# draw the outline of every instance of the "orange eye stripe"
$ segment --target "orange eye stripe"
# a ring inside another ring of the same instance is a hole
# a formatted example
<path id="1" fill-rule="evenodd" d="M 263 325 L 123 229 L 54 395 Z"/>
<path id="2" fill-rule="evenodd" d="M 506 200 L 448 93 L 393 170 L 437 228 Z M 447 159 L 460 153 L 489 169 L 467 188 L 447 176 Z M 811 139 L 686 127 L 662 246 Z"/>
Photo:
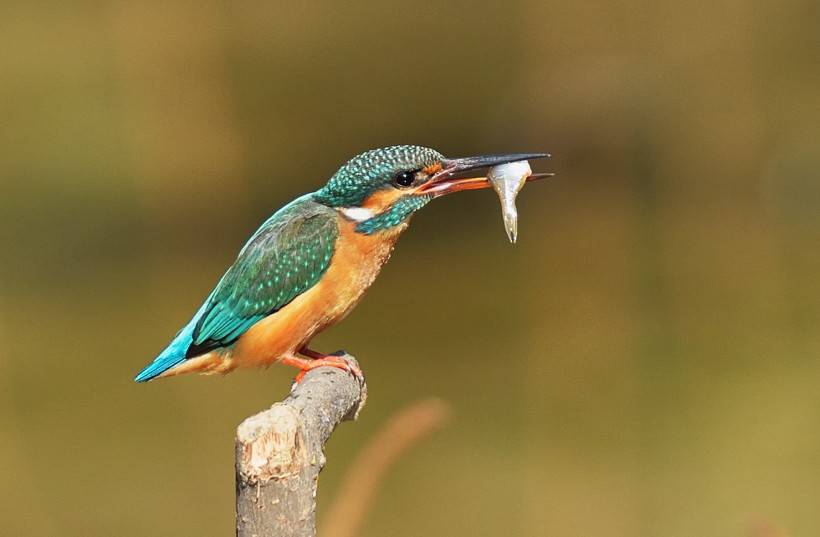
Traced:
<path id="1" fill-rule="evenodd" d="M 393 189 L 376 191 L 361 203 L 361 207 L 373 210 L 377 214 L 381 213 L 401 197 L 407 193 L 405 192 Z"/>
<path id="2" fill-rule="evenodd" d="M 439 162 L 436 163 L 426 167 L 422 170 L 425 174 L 429 175 L 433 175 L 434 174 L 442 169 L 442 164 Z"/>

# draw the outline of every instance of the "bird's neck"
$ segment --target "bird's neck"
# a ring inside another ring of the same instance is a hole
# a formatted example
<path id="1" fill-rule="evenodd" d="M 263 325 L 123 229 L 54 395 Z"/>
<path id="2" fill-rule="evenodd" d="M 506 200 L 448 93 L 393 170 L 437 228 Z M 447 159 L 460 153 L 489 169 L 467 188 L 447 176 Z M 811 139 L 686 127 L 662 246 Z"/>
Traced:
<path id="1" fill-rule="evenodd" d="M 413 213 L 421 208 L 431 200 L 433 196 L 409 194 L 395 189 L 384 189 L 373 193 L 360 203 L 352 206 L 340 206 L 334 207 L 345 220 L 353 222 L 355 232 L 364 235 L 371 235 L 394 231 L 399 233 L 405 229 Z"/>
<path id="2" fill-rule="evenodd" d="M 423 195 L 408 195 L 397 200 L 389 206 L 383 211 L 370 218 L 357 223 L 355 230 L 356 232 L 368 235 L 381 232 L 388 231 L 393 228 L 401 226 L 402 230 L 406 227 L 411 216 L 430 201 L 431 196 Z"/>

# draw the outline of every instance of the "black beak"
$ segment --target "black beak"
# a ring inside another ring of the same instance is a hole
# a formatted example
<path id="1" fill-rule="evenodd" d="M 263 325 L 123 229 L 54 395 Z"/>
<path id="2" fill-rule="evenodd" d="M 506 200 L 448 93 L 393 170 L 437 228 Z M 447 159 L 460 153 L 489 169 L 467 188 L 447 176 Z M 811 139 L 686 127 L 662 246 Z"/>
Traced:
<path id="1" fill-rule="evenodd" d="M 519 153 L 517 154 L 485 155 L 451 159 L 444 159 L 442 162 L 442 172 L 449 172 L 449 175 L 478 168 L 490 167 L 508 163 L 526 160 L 533 160 L 543 158 L 548 158 L 550 155 L 546 153 Z"/>
<path id="2" fill-rule="evenodd" d="M 415 191 L 419 194 L 431 194 L 438 196 L 458 191 L 488 188 L 491 186 L 486 177 L 462 178 L 452 178 L 454 174 L 474 169 L 490 167 L 525 160 L 534 160 L 551 156 L 545 153 L 519 153 L 517 154 L 488 155 L 451 159 L 443 159 L 441 163 L 442 168 L 425 183 Z M 530 175 L 527 180 L 534 180 L 552 176 L 551 172 Z"/>

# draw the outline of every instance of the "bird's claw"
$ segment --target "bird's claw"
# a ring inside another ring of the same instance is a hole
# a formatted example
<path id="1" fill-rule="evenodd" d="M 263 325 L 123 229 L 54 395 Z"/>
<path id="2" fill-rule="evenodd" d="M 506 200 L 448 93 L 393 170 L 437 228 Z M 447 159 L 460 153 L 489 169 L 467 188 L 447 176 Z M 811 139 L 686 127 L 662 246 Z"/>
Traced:
<path id="1" fill-rule="evenodd" d="M 333 354 L 303 362 L 301 369 L 294 380 L 294 387 L 300 383 L 308 372 L 320 367 L 332 367 L 346 371 L 352 375 L 359 383 L 360 385 L 364 385 L 364 375 L 361 369 L 348 353 L 343 350 Z"/>

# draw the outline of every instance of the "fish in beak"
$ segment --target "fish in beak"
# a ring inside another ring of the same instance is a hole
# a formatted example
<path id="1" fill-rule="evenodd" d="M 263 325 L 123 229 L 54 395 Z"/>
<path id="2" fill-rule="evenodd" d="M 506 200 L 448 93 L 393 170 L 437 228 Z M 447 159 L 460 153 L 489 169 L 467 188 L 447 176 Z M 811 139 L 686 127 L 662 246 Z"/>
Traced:
<path id="1" fill-rule="evenodd" d="M 444 159 L 441 163 L 441 169 L 432 176 L 429 180 L 418 187 L 414 193 L 421 194 L 439 196 L 464 190 L 471 190 L 488 188 L 492 186 L 487 177 L 454 177 L 466 171 L 482 168 L 488 168 L 514 162 L 547 158 L 551 155 L 544 153 L 521 153 L 519 154 L 486 155 L 452 159 Z M 555 175 L 551 173 L 539 173 L 528 176 L 527 181 L 535 180 Z"/>

